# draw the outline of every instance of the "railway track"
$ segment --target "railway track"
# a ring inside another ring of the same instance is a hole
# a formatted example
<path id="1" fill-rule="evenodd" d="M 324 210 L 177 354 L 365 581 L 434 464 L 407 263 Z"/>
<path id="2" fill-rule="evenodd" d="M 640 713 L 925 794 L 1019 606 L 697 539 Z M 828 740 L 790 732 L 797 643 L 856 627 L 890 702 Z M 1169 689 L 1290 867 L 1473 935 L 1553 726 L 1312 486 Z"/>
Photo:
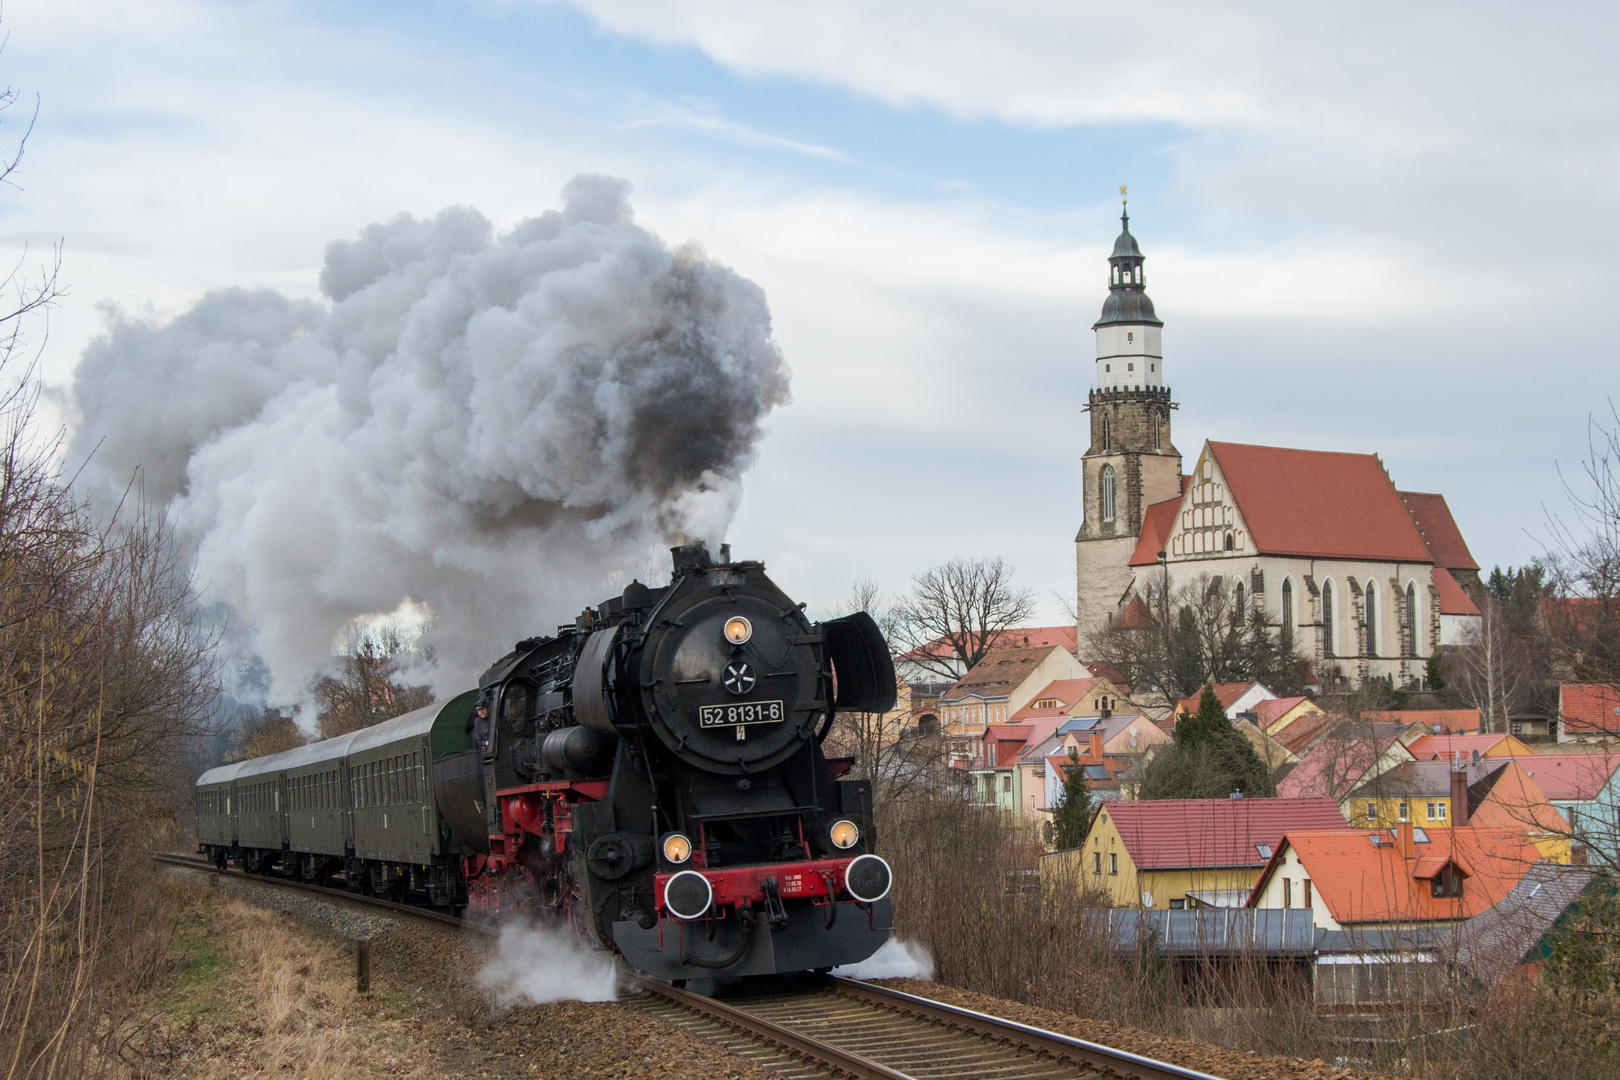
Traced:
<path id="1" fill-rule="evenodd" d="M 817 977 L 775 984 L 768 990 L 707 997 L 625 969 L 623 978 L 647 992 L 636 1006 L 708 1039 L 718 1039 L 740 1055 L 791 1080 L 830 1075 L 876 1080 L 1086 1080 L 1115 1077 L 1136 1080 L 1219 1080 L 1206 1074 L 1098 1044 L 889 989 L 837 977 Z M 179 855 L 153 855 L 154 861 L 201 872 L 221 874 L 274 887 L 300 890 L 421 920 L 482 933 L 493 931 L 443 913 L 352 892 L 231 870 L 221 871 L 205 860 Z"/>

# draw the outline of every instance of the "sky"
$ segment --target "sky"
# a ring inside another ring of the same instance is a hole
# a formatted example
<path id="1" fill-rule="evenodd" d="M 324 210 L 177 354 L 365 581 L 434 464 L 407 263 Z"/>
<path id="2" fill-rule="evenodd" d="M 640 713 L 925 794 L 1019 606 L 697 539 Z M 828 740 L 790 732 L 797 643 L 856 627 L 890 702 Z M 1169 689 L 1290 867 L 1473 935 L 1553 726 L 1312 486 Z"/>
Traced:
<path id="1" fill-rule="evenodd" d="M 314 299 L 326 244 L 393 217 L 471 205 L 502 229 L 559 205 L 562 186 L 580 172 L 627 178 L 637 221 L 672 245 L 690 241 L 764 289 L 792 382 L 792 402 L 769 416 L 729 538 L 738 557 L 762 558 L 787 592 L 827 611 L 863 576 L 896 593 L 919 571 L 954 557 L 1003 556 L 1041 600 L 1040 620 L 1059 623 L 1071 592 L 1093 340 L 1124 183 L 1165 340 L 1165 374 L 1179 404 L 1172 436 L 1190 464 L 1205 439 L 1378 453 L 1401 489 L 1443 492 L 1482 566 L 1533 559 L 1586 450 L 1588 420 L 1615 395 L 1620 66 L 1613 63 L 1620 13 L 1604 5 L 1182 3 L 782 2 L 713 0 L 394 0 L 384 3 L 13 0 L 4 7 L 0 81 L 21 95 L 0 130 L 15 139 L 37 99 L 38 118 L 15 188 L 0 193 L 0 249 L 26 261 L 61 243 L 66 296 L 38 345 L 46 384 L 63 388 L 111 309 L 155 317 L 177 314 L 214 287 L 263 286 Z"/>

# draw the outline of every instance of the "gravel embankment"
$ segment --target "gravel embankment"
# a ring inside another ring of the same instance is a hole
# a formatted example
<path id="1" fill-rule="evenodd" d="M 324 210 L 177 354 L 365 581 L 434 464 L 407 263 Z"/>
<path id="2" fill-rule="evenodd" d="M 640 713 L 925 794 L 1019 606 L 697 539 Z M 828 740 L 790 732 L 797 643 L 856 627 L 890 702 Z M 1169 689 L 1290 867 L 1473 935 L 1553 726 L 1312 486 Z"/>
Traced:
<path id="1" fill-rule="evenodd" d="M 1050 1011 L 947 986 L 910 979 L 874 980 L 874 984 L 1063 1034 L 1210 1074 L 1225 1080 L 1379 1080 L 1374 1074 L 1312 1060 L 1240 1052 L 1113 1024 Z"/>

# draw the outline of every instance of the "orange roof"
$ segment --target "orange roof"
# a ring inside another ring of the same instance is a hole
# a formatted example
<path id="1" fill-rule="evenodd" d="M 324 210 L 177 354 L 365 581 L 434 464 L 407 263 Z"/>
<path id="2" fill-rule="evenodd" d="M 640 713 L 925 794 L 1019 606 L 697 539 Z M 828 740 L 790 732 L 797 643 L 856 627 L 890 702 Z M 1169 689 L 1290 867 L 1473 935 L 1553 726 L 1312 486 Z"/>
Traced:
<path id="1" fill-rule="evenodd" d="M 1436 566 L 1448 569 L 1479 571 L 1479 567 L 1472 557 L 1443 496 L 1433 493 L 1399 492 L 1400 496 L 1432 557 Z"/>
<path id="2" fill-rule="evenodd" d="M 1179 510 L 1181 501 L 1180 497 L 1153 504 L 1146 508 L 1138 543 L 1129 562 L 1130 566 L 1154 565 L 1158 563 L 1160 553 L 1166 550 L 1169 536 Z"/>
<path id="3" fill-rule="evenodd" d="M 1449 571 L 1436 566 L 1431 573 L 1439 596 L 1439 608 L 1442 615 L 1465 615 L 1480 616 L 1480 610 L 1458 583 Z"/>
<path id="4" fill-rule="evenodd" d="M 1563 684 L 1559 692 L 1559 711 L 1565 731 L 1583 733 L 1620 733 L 1620 689 L 1606 684 Z"/>
<path id="5" fill-rule="evenodd" d="M 1476 753 L 1481 757 L 1509 757 L 1515 752 L 1524 753 L 1531 749 L 1510 736 L 1502 734 L 1486 734 L 1464 735 L 1439 734 L 1421 736 L 1406 745 L 1417 760 L 1455 760 L 1458 754 L 1465 760 L 1469 760 Z"/>
<path id="6" fill-rule="evenodd" d="M 1468 827 L 1426 829 L 1427 843 L 1414 843 L 1412 858 L 1402 857 L 1396 834 L 1389 830 L 1336 830 L 1289 832 L 1263 871 L 1248 899 L 1253 907 L 1287 853 L 1293 852 L 1335 920 L 1343 924 L 1464 919 L 1492 907 L 1505 896 L 1541 854 L 1522 830 Z M 1465 875 L 1461 897 L 1433 897 L 1431 879 L 1449 861 Z"/>
<path id="7" fill-rule="evenodd" d="M 1620 754 L 1582 753 L 1538 754 L 1516 758 L 1536 784 L 1550 798 L 1568 801 L 1589 801 L 1597 798 L 1620 765 Z"/>
<path id="8" fill-rule="evenodd" d="M 1469 825 L 1480 828 L 1494 827 L 1528 832 L 1569 833 L 1569 824 L 1565 818 L 1550 802 L 1548 796 L 1529 774 L 1526 766 L 1530 759 L 1510 759 L 1505 767 L 1496 769 L 1469 786 Z"/>
<path id="9" fill-rule="evenodd" d="M 1034 696 L 1029 703 L 1009 718 L 1013 722 L 1019 722 L 1041 716 L 1066 715 L 1067 709 L 1084 699 L 1104 680 L 1100 678 L 1058 680 L 1049 684 Z M 1056 699 L 1061 703 L 1057 708 L 1036 709 L 1035 702 Z"/>
<path id="10" fill-rule="evenodd" d="M 1407 509 L 1376 455 L 1313 451 L 1213 442 L 1209 444 L 1260 554 L 1427 563 L 1433 561 Z"/>
<path id="11" fill-rule="evenodd" d="M 1477 732 L 1481 725 L 1480 711 L 1476 709 L 1451 709 L 1447 710 L 1401 710 L 1366 712 L 1361 714 L 1363 719 L 1370 721 L 1381 721 L 1405 723 L 1423 723 L 1432 731 L 1435 725 L 1439 725 L 1442 733 L 1457 734 Z"/>

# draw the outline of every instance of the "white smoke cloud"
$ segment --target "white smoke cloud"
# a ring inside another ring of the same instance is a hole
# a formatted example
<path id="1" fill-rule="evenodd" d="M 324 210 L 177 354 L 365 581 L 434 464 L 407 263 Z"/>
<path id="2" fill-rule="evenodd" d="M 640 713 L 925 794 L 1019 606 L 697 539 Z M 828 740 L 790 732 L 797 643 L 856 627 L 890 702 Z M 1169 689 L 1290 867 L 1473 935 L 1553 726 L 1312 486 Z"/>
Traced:
<path id="1" fill-rule="evenodd" d="M 858 980 L 869 980 L 893 978 L 911 978 L 932 982 L 935 969 L 934 959 L 923 945 L 903 941 L 892 935 L 872 956 L 855 964 L 834 967 L 832 974 Z"/>
<path id="2" fill-rule="evenodd" d="M 166 508 L 181 536 L 195 545 L 203 596 L 227 605 L 238 651 L 266 662 L 272 702 L 300 701 L 345 627 L 411 603 L 432 613 L 424 643 L 438 657 L 437 688 L 460 689 L 519 637 L 552 629 L 604 595 L 604 581 L 645 567 L 649 550 L 694 537 L 718 544 L 737 509 L 743 473 L 769 410 L 788 401 L 789 372 L 773 339 L 764 291 L 690 246 L 672 249 L 633 222 L 624 180 L 581 175 L 564 188 L 564 208 L 524 221 L 502 237 L 475 210 L 455 206 L 426 221 L 404 215 L 329 245 L 319 283 L 327 302 L 300 301 L 266 290 L 216 290 L 167 323 L 109 311 L 107 331 L 87 348 L 75 372 L 75 460 L 90 459 L 81 481 L 99 505 L 112 506 L 138 471 L 144 497 Z"/>
<path id="3" fill-rule="evenodd" d="M 477 974 L 476 983 L 491 994 L 501 1009 L 523 1001 L 536 1004 L 565 1000 L 608 1002 L 617 1000 L 617 979 L 615 961 L 609 954 L 583 946 L 574 936 L 557 928 L 508 924 L 501 929 L 494 955 Z"/>

